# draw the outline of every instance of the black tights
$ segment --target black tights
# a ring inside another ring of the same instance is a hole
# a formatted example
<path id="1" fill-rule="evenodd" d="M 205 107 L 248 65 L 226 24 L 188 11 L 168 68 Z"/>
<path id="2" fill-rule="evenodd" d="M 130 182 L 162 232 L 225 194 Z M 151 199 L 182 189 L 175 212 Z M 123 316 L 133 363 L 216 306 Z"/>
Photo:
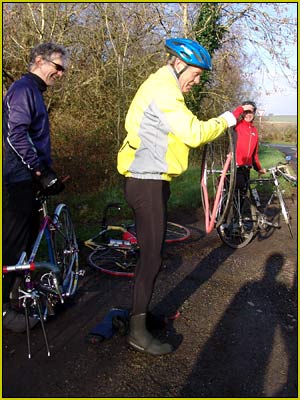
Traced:
<path id="1" fill-rule="evenodd" d="M 244 193 L 246 193 L 248 185 L 248 182 L 250 178 L 250 169 L 248 168 L 243 167 L 239 167 L 237 168 L 236 179 L 236 189 L 238 189 L 242 191 Z"/>
<path id="2" fill-rule="evenodd" d="M 162 261 L 162 253 L 167 217 L 167 203 L 170 196 L 170 189 L 169 182 L 158 180 L 126 178 L 125 189 L 125 196 L 128 203 L 134 211 L 137 237 L 140 250 L 140 254 L 135 273 L 135 281 L 133 297 L 133 306 L 132 315 L 146 313 L 151 299 L 155 283 Z"/>

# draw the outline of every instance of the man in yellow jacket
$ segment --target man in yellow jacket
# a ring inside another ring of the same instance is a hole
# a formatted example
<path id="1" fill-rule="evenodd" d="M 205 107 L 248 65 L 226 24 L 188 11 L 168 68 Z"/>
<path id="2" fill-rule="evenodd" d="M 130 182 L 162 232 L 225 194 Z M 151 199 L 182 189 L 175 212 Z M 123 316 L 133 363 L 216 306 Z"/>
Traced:
<path id="1" fill-rule="evenodd" d="M 166 40 L 166 48 L 169 55 L 168 64 L 150 76 L 139 88 L 127 113 L 125 125 L 127 135 L 118 154 L 118 172 L 125 176 L 125 197 L 134 212 L 140 255 L 135 274 L 135 281 L 133 297 L 133 307 L 130 319 L 130 328 L 127 342 L 137 350 L 155 355 L 169 354 L 174 348 L 168 343 L 163 343 L 153 337 L 146 327 L 147 314 L 155 283 L 162 261 L 161 257 L 167 218 L 167 204 L 170 194 L 169 184 L 172 178 L 178 176 L 188 168 L 189 147 L 197 147 L 213 140 L 223 133 L 227 128 L 236 125 L 236 119 L 232 113 L 228 111 L 218 117 L 205 121 L 200 121 L 185 105 L 183 94 L 188 93 L 195 84 L 199 84 L 203 70 L 211 70 L 211 58 L 206 49 L 197 42 L 189 39 L 178 38 Z"/>

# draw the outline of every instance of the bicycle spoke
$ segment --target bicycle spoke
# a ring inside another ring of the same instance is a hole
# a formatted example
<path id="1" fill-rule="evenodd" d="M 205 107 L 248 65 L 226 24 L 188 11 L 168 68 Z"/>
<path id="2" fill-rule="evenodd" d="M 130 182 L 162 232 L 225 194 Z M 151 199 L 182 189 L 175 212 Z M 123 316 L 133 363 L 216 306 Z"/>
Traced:
<path id="1" fill-rule="evenodd" d="M 229 209 L 235 184 L 236 167 L 235 162 L 235 131 L 231 129 L 230 131 L 222 135 L 209 144 L 205 145 L 202 158 L 201 171 L 201 193 L 203 209 L 204 209 L 206 230 L 208 234 L 213 228 L 221 225 Z M 219 206 L 222 201 L 222 207 Z"/>
<path id="2" fill-rule="evenodd" d="M 134 270 L 136 265 L 138 253 L 137 250 L 129 249 L 117 249 L 103 246 L 102 248 L 94 251 L 89 255 L 88 260 L 90 265 L 95 268 L 106 274 L 114 276 L 133 277 L 134 275 Z"/>
<path id="3" fill-rule="evenodd" d="M 189 229 L 184 226 L 181 225 L 173 222 L 168 221 L 167 224 L 166 230 L 165 241 L 167 243 L 172 243 L 181 242 L 186 240 L 190 237 L 190 233 Z M 128 231 L 129 232 L 135 236 L 136 236 L 136 232 L 135 225 L 131 225 L 127 227 Z"/>
<path id="4" fill-rule="evenodd" d="M 293 238 L 293 234 L 291 229 L 290 220 L 290 216 L 286 205 L 283 197 L 282 193 L 278 187 L 277 190 L 277 195 L 280 205 L 282 214 L 286 224 L 288 225 L 289 231 L 291 238 Z"/>
<path id="5" fill-rule="evenodd" d="M 88 256 L 88 261 L 91 266 L 106 274 L 113 276 L 134 277 L 134 272 L 138 257 L 138 247 L 136 237 L 135 225 L 127 225 L 127 230 L 123 228 L 118 230 L 116 225 L 112 232 L 108 229 L 113 227 L 109 226 L 104 230 L 101 235 L 98 235 L 99 244 L 95 244 L 90 240 L 86 241 L 87 247 L 94 247 L 94 251 Z M 167 224 L 165 243 L 174 243 L 186 240 L 190 235 L 190 230 L 181 225 L 168 221 Z M 119 239 L 108 238 L 109 234 L 115 233 L 119 233 Z M 103 242 L 101 243 L 101 238 Z"/>
<path id="6" fill-rule="evenodd" d="M 255 208 L 248 197 L 241 198 L 239 191 L 236 191 L 233 197 L 232 205 L 229 210 L 221 225 L 216 229 L 222 241 L 227 245 L 232 248 L 242 248 L 249 244 L 253 238 L 256 231 L 256 225 Z"/>
<path id="7" fill-rule="evenodd" d="M 53 221 L 56 228 L 52 231 L 53 239 L 53 244 L 57 265 L 60 266 L 62 277 L 62 285 L 66 296 L 72 296 L 76 291 L 78 280 L 78 249 L 75 232 L 69 211 L 66 205 L 59 205 L 55 211 L 55 215 Z"/>

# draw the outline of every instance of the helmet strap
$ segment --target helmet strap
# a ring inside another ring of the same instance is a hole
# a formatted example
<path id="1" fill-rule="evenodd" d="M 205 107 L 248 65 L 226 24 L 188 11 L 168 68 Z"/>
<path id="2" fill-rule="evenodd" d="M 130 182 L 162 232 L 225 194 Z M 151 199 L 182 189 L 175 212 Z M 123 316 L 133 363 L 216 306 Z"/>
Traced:
<path id="1" fill-rule="evenodd" d="M 178 80 L 179 78 L 182 74 L 182 73 L 186 71 L 189 66 L 188 63 L 181 71 L 177 72 L 174 66 L 173 67 L 175 74 L 177 78 Z"/>

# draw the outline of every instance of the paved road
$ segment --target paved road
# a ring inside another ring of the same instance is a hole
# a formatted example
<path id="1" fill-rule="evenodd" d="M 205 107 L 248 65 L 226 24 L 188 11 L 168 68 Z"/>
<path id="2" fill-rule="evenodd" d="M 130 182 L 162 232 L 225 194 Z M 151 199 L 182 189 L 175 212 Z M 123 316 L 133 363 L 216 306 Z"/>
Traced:
<path id="1" fill-rule="evenodd" d="M 286 155 L 291 157 L 291 161 L 297 163 L 297 147 L 296 145 L 292 145 L 274 144 L 268 144 L 268 146 L 273 147 L 277 149 Z"/>

